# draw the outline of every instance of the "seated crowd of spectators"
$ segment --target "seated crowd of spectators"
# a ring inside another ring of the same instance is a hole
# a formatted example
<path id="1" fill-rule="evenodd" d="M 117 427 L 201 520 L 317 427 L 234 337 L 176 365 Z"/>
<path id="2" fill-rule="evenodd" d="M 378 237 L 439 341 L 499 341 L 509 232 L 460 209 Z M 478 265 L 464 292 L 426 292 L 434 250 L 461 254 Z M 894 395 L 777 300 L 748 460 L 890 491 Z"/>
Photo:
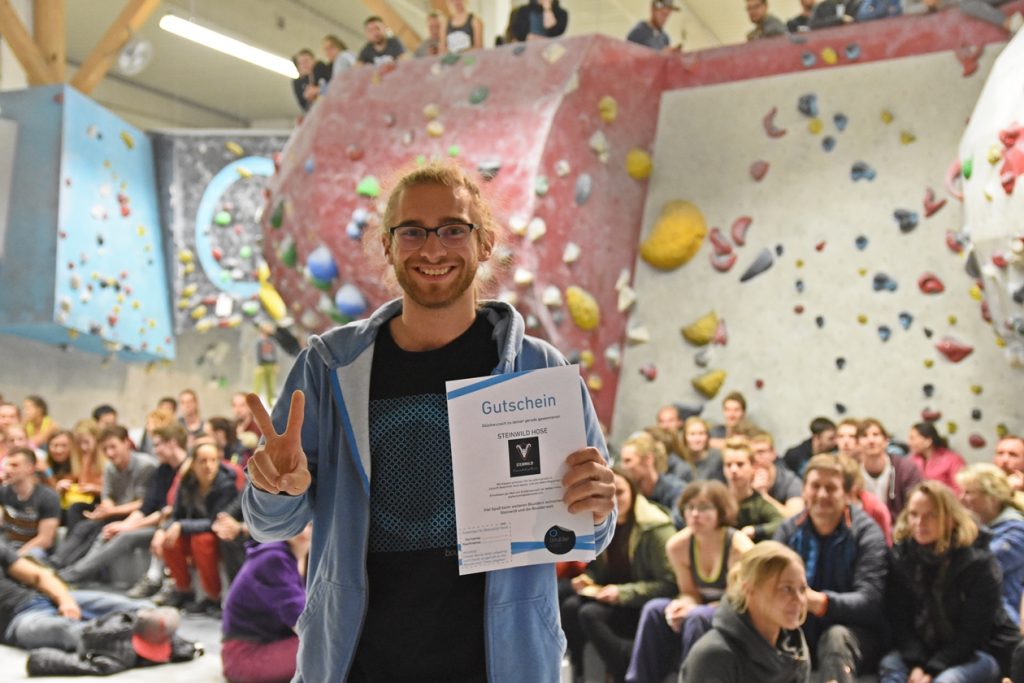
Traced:
<path id="1" fill-rule="evenodd" d="M 847 682 L 876 673 L 884 683 L 1024 681 L 1024 649 L 1021 645 L 1024 573 L 1024 437 L 1006 434 L 997 443 L 992 462 L 967 465 L 929 421 L 910 426 L 905 443 L 894 439 L 878 419 L 811 420 L 809 438 L 778 454 L 772 437 L 747 417 L 745 397 L 734 391 L 722 401 L 723 424 L 715 426 L 670 404 L 658 411 L 656 424 L 629 436 L 619 447 L 614 470 L 619 514 L 617 531 L 608 550 L 590 565 L 566 564 L 559 566 L 562 622 L 576 679 L 582 681 L 587 643 L 591 644 L 611 681 L 805 681 L 812 668 L 823 681 Z"/>
<path id="2" fill-rule="evenodd" d="M 70 429 L 59 427 L 49 415 L 44 398 L 30 395 L 20 405 L 0 401 L 0 642 L 25 649 L 54 648 L 74 653 L 80 646 L 85 622 L 119 611 L 137 611 L 152 604 L 222 618 L 224 675 L 232 682 L 287 681 L 294 675 L 298 639 L 293 630 L 305 604 L 304 574 L 311 529 L 286 542 L 261 544 L 251 542 L 242 515 L 239 495 L 247 479 L 243 469 L 261 435 L 243 394 L 233 396 L 230 416 L 201 417 L 196 393 L 186 389 L 176 398 L 162 398 L 136 433 L 121 426 L 113 406 L 100 406 Z"/>

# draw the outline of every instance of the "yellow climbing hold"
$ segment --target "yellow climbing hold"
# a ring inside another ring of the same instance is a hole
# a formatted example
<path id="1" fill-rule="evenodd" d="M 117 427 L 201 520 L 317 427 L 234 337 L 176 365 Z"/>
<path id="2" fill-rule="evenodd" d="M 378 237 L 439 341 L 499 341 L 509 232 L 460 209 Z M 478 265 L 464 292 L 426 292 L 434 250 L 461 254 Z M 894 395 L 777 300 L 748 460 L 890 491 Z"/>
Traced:
<path id="1" fill-rule="evenodd" d="M 925 368 L 929 368 L 933 367 L 934 363 L 934 359 L 926 359 L 923 361 Z"/>
<path id="2" fill-rule="evenodd" d="M 252 177 L 253 173 L 248 168 L 241 166 L 236 167 L 236 171 L 239 177 L 243 179 L 248 179 Z"/>
<path id="3" fill-rule="evenodd" d="M 121 139 L 127 148 L 130 150 L 134 149 L 134 139 L 132 135 L 126 131 L 122 131 L 120 134 Z"/>
<path id="4" fill-rule="evenodd" d="M 799 268 L 803 268 L 805 262 L 801 259 L 797 259 L 795 262 L 795 267 L 799 269 Z"/>
<path id="5" fill-rule="evenodd" d="M 588 388 L 592 391 L 600 391 L 603 387 L 603 380 L 599 375 L 595 374 L 588 375 L 587 384 Z"/>
<path id="6" fill-rule="evenodd" d="M 894 116 L 892 112 L 888 110 L 883 110 L 881 113 L 881 120 L 886 124 L 890 124 L 894 120 Z"/>
<path id="7" fill-rule="evenodd" d="M 439 121 L 433 119 L 426 127 L 426 131 L 429 136 L 434 137 L 441 137 L 444 132 L 444 128 L 443 124 Z"/>
<path id="8" fill-rule="evenodd" d="M 640 255 L 649 265 L 662 270 L 672 270 L 688 262 L 698 251 L 707 233 L 707 228 L 704 217 L 698 208 L 689 201 L 675 200 L 665 203 L 651 232 L 640 248 Z"/>
<path id="9" fill-rule="evenodd" d="M 594 360 L 594 355 L 592 351 L 588 349 L 581 352 L 579 361 L 581 366 L 588 369 L 593 366 Z"/>
<path id="10" fill-rule="evenodd" d="M 816 117 L 810 120 L 808 124 L 808 129 L 811 134 L 816 135 L 820 134 L 823 129 L 823 123 L 821 119 Z"/>
<path id="11" fill-rule="evenodd" d="M 906 145 L 911 144 L 916 141 L 916 136 L 912 133 L 908 131 L 902 131 L 900 135 L 900 140 L 901 144 Z"/>
<path id="12" fill-rule="evenodd" d="M 617 101 L 609 95 L 605 95 L 600 100 L 598 104 L 598 108 L 600 116 L 603 122 L 609 124 L 613 123 L 617 119 L 618 111 Z"/>
<path id="13" fill-rule="evenodd" d="M 969 289 L 969 294 L 973 300 L 978 301 L 982 301 L 982 292 L 980 287 L 976 284 Z"/>
<path id="14" fill-rule="evenodd" d="M 994 165 L 999 162 L 1002 158 L 1002 146 L 997 144 L 990 147 L 988 151 L 987 158 L 989 164 Z"/>
<path id="15" fill-rule="evenodd" d="M 229 141 L 224 145 L 227 150 L 228 151 L 237 157 L 243 156 L 244 152 L 243 148 L 237 142 Z"/>
<path id="16" fill-rule="evenodd" d="M 948 421 L 946 425 L 948 434 L 952 435 L 956 433 L 958 429 L 957 423 L 953 421 Z"/>
<path id="17" fill-rule="evenodd" d="M 1000 439 L 1004 438 L 1009 432 L 1008 428 L 1004 423 L 999 423 L 996 427 L 996 431 L 997 435 Z"/>
<path id="18" fill-rule="evenodd" d="M 957 316 L 953 315 L 949 315 L 947 319 L 950 326 L 955 325 L 956 325 L 958 321 L 958 320 Z"/>
<path id="19" fill-rule="evenodd" d="M 708 372 L 696 378 L 691 381 L 693 387 L 707 399 L 712 399 L 716 395 L 723 385 L 726 378 L 726 372 L 720 369 L 716 369 Z"/>
<path id="20" fill-rule="evenodd" d="M 689 342 L 698 346 L 702 346 L 706 345 L 712 341 L 719 324 L 719 320 L 716 313 L 713 311 L 698 319 L 689 325 L 682 328 L 681 331 L 682 336 Z"/>
<path id="21" fill-rule="evenodd" d="M 194 320 L 198 320 L 202 318 L 207 314 L 208 310 L 205 305 L 200 305 L 193 309 L 190 315 Z"/>
<path id="22" fill-rule="evenodd" d="M 596 299 L 590 294 L 580 287 L 572 285 L 565 289 L 566 300 L 570 315 L 575 323 L 582 331 L 593 331 L 600 323 L 600 311 Z"/>
<path id="23" fill-rule="evenodd" d="M 866 325 L 868 321 L 868 317 L 864 314 L 859 314 L 857 317 L 857 322 L 862 325 Z"/>
<path id="24" fill-rule="evenodd" d="M 626 160 L 626 169 L 629 176 L 636 180 L 645 180 L 650 176 L 652 169 L 652 161 L 650 155 L 644 150 L 637 148 L 633 148 L 627 153 Z"/>
<path id="25" fill-rule="evenodd" d="M 983 389 L 982 385 L 970 385 L 970 391 L 975 395 L 980 395 L 983 393 Z"/>

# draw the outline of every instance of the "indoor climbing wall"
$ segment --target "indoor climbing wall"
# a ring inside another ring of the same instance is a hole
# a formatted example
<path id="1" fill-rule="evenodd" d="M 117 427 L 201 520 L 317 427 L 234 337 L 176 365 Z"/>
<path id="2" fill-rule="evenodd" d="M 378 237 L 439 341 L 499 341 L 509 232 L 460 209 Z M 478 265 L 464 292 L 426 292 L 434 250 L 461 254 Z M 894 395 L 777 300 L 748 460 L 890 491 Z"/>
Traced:
<path id="1" fill-rule="evenodd" d="M 632 304 L 631 274 L 650 165 L 649 149 L 654 133 L 665 60 L 648 49 L 603 37 L 591 36 L 558 41 L 539 41 L 458 57 L 415 60 L 392 68 L 354 69 L 332 84 L 285 147 L 264 218 L 265 253 L 276 285 L 300 329 L 316 331 L 363 316 L 396 293 L 381 276 L 387 270 L 376 233 L 390 178 L 430 159 L 456 159 L 482 184 L 509 236 L 482 273 L 489 294 L 515 304 L 527 320 L 528 332 L 547 338 L 581 365 L 602 420 L 610 419 L 627 312 Z"/>
<path id="2" fill-rule="evenodd" d="M 262 234 L 260 224 L 270 178 L 274 171 L 274 158 L 284 146 L 287 137 L 280 134 L 232 134 L 193 132 L 154 134 L 163 221 L 172 241 L 170 265 L 172 276 L 176 329 L 180 332 L 192 330 L 202 333 L 215 328 L 237 329 L 246 319 L 256 322 L 270 320 L 260 301 L 259 265 L 262 260 Z"/>
<path id="3" fill-rule="evenodd" d="M 960 144 L 959 157 L 948 176 L 951 193 L 964 199 L 963 229 L 950 236 L 972 254 L 970 277 L 980 280 L 984 295 L 984 305 L 996 333 L 1005 344 L 1007 360 L 1015 366 L 1024 368 L 1024 198 L 1024 103 L 1024 34 L 1019 33 L 1000 55 L 989 76 Z"/>
<path id="4" fill-rule="evenodd" d="M 944 178 L 998 46 L 974 57 L 973 70 L 948 51 L 875 63 L 839 66 L 664 94 L 636 277 L 637 301 L 631 314 L 613 438 L 653 422 L 658 406 L 671 402 L 705 407 L 704 415 L 714 423 L 721 421 L 720 400 L 727 391 L 738 390 L 747 395 L 751 419 L 774 433 L 782 449 L 807 437 L 811 417 L 877 416 L 902 440 L 913 423 L 930 417 L 968 459 L 988 458 L 998 430 L 1020 427 L 1024 409 L 1019 399 L 1024 372 L 1009 369 L 980 308 L 981 291 L 965 273 L 964 249 L 950 234 L 961 230 L 962 206 L 945 195 Z M 809 53 L 834 64 L 838 51 Z"/>
<path id="5" fill-rule="evenodd" d="M 10 183 L 10 202 L 0 264 L 0 331 L 67 348 L 71 347 L 128 361 L 151 361 L 174 358 L 175 349 L 159 221 L 151 144 L 145 135 L 68 86 L 53 86 L 0 93 L 0 116 L 15 123 L 13 177 Z"/>

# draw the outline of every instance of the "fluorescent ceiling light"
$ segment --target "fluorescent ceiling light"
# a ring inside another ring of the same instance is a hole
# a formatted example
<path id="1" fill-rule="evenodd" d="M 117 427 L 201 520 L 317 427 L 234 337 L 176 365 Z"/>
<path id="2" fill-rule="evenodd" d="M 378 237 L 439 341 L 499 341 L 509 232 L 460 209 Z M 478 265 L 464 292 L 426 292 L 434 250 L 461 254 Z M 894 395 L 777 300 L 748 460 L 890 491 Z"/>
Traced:
<path id="1" fill-rule="evenodd" d="M 294 64 L 289 60 L 245 43 L 171 14 L 166 14 L 160 20 L 159 25 L 161 29 L 204 46 L 269 70 L 292 79 L 297 78 L 299 74 Z"/>

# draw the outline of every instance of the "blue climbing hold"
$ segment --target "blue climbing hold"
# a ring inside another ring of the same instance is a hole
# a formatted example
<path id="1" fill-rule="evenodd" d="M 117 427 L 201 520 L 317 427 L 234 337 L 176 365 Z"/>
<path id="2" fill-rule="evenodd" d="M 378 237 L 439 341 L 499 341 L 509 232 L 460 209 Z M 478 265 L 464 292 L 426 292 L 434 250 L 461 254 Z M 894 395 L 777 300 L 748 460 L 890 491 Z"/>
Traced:
<path id="1" fill-rule="evenodd" d="M 836 113 L 833 117 L 834 124 L 839 132 L 843 132 L 846 128 L 848 123 L 848 118 L 845 114 L 841 113 Z"/>
<path id="2" fill-rule="evenodd" d="M 848 60 L 852 61 L 856 61 L 861 55 L 861 50 L 859 45 L 855 43 L 852 43 L 845 46 L 844 53 Z"/>
<path id="3" fill-rule="evenodd" d="M 898 224 L 899 228 L 902 233 L 908 233 L 912 231 L 918 226 L 919 218 L 917 212 L 902 209 L 898 209 L 893 212 L 893 215 Z"/>
<path id="4" fill-rule="evenodd" d="M 315 279 L 322 282 L 329 282 L 338 276 L 338 268 L 329 250 L 323 244 L 314 250 L 309 256 L 307 260 L 307 267 L 311 276 Z"/>
<path id="5" fill-rule="evenodd" d="M 825 325 L 825 319 L 824 317 L 820 315 L 815 317 L 815 322 L 818 328 L 823 328 Z"/>
<path id="6" fill-rule="evenodd" d="M 799 293 L 803 293 L 805 288 L 804 282 L 802 280 L 798 279 L 795 283 L 795 287 L 797 292 Z"/>
<path id="7" fill-rule="evenodd" d="M 818 111 L 817 98 L 815 94 L 806 94 L 799 97 L 797 107 L 799 112 L 810 118 L 814 118 L 818 116 Z"/>
<path id="8" fill-rule="evenodd" d="M 857 249 L 863 251 L 868 246 L 869 242 L 868 238 L 863 235 L 859 235 L 855 240 L 855 245 Z"/>
<path id="9" fill-rule="evenodd" d="M 816 62 L 816 57 L 813 52 L 806 51 L 801 54 L 801 63 L 805 68 L 809 68 L 814 66 Z"/>
<path id="10" fill-rule="evenodd" d="M 874 291 L 886 291 L 895 292 L 898 286 L 897 282 L 887 274 L 880 272 L 874 276 L 872 284 Z"/>
<path id="11" fill-rule="evenodd" d="M 368 306 L 365 298 L 357 287 L 351 284 L 345 284 L 336 292 L 335 299 L 335 304 L 338 310 L 341 314 L 350 318 L 356 318 L 363 314 Z"/>
<path id="12" fill-rule="evenodd" d="M 831 136 L 825 136 L 822 140 L 821 144 L 824 151 L 827 152 L 831 152 L 835 148 L 836 142 L 835 138 Z"/>
<path id="13" fill-rule="evenodd" d="M 891 330 L 887 325 L 882 325 L 877 328 L 878 335 L 883 342 L 888 341 L 891 336 Z"/>
<path id="14" fill-rule="evenodd" d="M 871 181 L 875 178 L 876 174 L 875 170 L 866 163 L 862 161 L 856 161 L 851 168 L 851 177 L 853 181 L 866 180 Z"/>
<path id="15" fill-rule="evenodd" d="M 905 330 L 909 330 L 911 326 L 913 321 L 913 317 L 911 313 L 905 311 L 900 313 L 898 317 L 901 327 Z"/>
<path id="16" fill-rule="evenodd" d="M 745 282 L 750 280 L 772 267 L 774 260 L 772 253 L 769 249 L 764 248 L 740 277 L 740 282 Z"/>

